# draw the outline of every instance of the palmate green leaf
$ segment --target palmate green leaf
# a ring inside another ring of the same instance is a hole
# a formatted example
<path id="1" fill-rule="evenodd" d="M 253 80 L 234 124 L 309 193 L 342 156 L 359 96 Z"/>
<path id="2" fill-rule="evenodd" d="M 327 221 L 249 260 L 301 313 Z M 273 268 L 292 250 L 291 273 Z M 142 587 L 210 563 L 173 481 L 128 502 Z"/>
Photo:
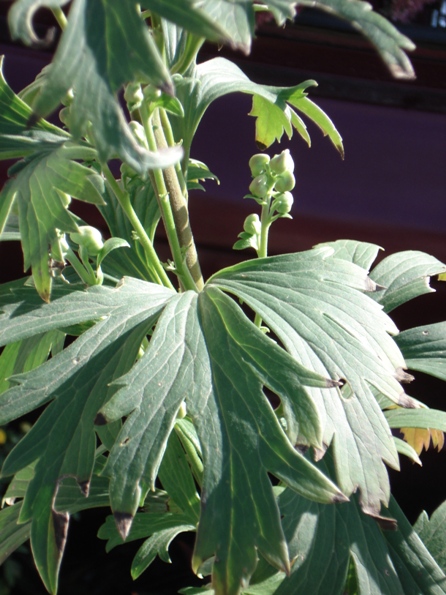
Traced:
<path id="1" fill-rule="evenodd" d="M 378 253 L 381 248 L 374 244 L 352 240 L 337 240 L 337 241 L 322 243 L 315 246 L 315 249 L 326 247 L 333 249 L 333 258 L 342 259 L 357 265 L 367 271 L 369 271 L 371 266 L 375 260 Z"/>
<path id="2" fill-rule="evenodd" d="M 173 123 L 176 139 L 184 143 L 185 153 L 188 154 L 196 130 L 206 110 L 213 101 L 229 93 L 240 92 L 254 95 L 254 114 L 257 118 L 257 140 L 267 147 L 275 138 L 280 139 L 282 129 L 290 136 L 294 126 L 308 143 L 309 137 L 305 127 L 289 104 L 300 110 L 309 117 L 326 133 L 339 151 L 342 147 L 342 141 L 330 119 L 306 97 L 306 88 L 316 85 L 315 81 L 309 80 L 290 88 L 261 85 L 251 81 L 235 64 L 223 58 L 215 58 L 198 65 L 188 77 L 178 75 L 174 76 L 177 94 L 184 108 L 185 116 L 180 119 L 176 118 Z"/>
<path id="3" fill-rule="evenodd" d="M 441 431 L 446 432 L 446 412 L 434 409 L 423 407 L 424 408 L 408 409 L 404 409 L 400 408 L 387 410 L 384 414 L 391 428 L 425 428 L 441 430 Z"/>
<path id="4" fill-rule="evenodd" d="M 239 0 L 235 2 L 228 0 L 203 0 L 199 2 L 195 0 L 178 0 L 174 3 L 167 0 L 145 0 L 143 6 L 196 35 L 221 44 L 226 44 L 247 54 L 250 52 L 255 26 L 255 12 L 252 0 Z M 292 18 L 295 13 L 294 2 L 283 0 L 272 0 L 270 8 L 278 23 L 282 24 L 286 18 Z"/>
<path id="5" fill-rule="evenodd" d="M 290 139 L 293 132 L 292 128 L 290 111 L 287 105 L 284 109 L 265 99 L 259 95 L 253 95 L 252 109 L 248 114 L 256 118 L 255 131 L 256 142 L 262 147 L 268 147 L 277 141 L 279 142 L 285 132 Z"/>
<path id="6" fill-rule="evenodd" d="M 255 25 L 255 8 L 252 0 L 239 0 L 235 2 L 228 0 L 203 0 L 199 2 L 195 0 L 178 0 L 174 3 L 167 0 L 146 0 L 141 5 L 189 32 L 214 42 L 227 44 L 246 53 L 250 52 Z M 286 19 L 292 19 L 295 14 L 295 2 L 288 0 L 271 0 L 268 4 L 268 8 L 274 16 L 278 24 L 282 25 Z"/>
<path id="7" fill-rule="evenodd" d="M 191 291 L 174 297 L 165 308 L 154 331 L 149 348 L 130 373 L 118 381 L 122 387 L 101 410 L 99 418 L 109 422 L 127 415 L 126 422 L 110 454 L 104 473 L 110 477 L 111 502 L 118 528 L 123 536 L 127 535 L 138 506 L 148 488 L 153 484 L 180 406 L 185 399 L 188 413 L 197 429 L 203 455 L 204 473 L 202 492 L 202 509 L 193 567 L 215 554 L 219 560 L 213 567 L 217 593 L 238 593 L 242 582 L 248 579 L 256 564 L 255 546 L 274 564 L 287 568 L 288 560 L 271 485 L 266 472 L 270 472 L 307 497 L 327 502 L 343 498 L 342 493 L 291 446 L 261 389 L 263 384 L 278 394 L 288 408 L 294 407 L 300 430 L 311 442 L 318 442 L 318 416 L 300 383 L 329 387 L 329 381 L 304 369 L 249 321 L 234 302 L 216 289 L 208 289 L 198 296 Z"/>
<path id="8" fill-rule="evenodd" d="M 413 462 L 421 466 L 422 463 L 418 455 L 416 450 L 409 444 L 403 440 L 395 436 L 394 437 L 395 444 L 399 454 L 403 455 L 408 457 Z"/>
<path id="9" fill-rule="evenodd" d="M 393 531 L 388 529 L 392 526 L 392 519 L 381 518 L 379 523 L 362 513 L 355 497 L 348 503 L 338 506 L 326 506 L 310 503 L 286 489 L 279 498 L 281 512 L 284 517 L 283 523 L 290 550 L 290 556 L 295 559 L 290 576 L 285 577 L 278 589 L 273 591 L 275 595 L 287 595 L 291 593 L 329 593 L 333 595 L 341 595 L 344 591 L 350 559 L 355 570 L 358 595 L 415 595 L 420 593 L 434 595 L 440 595 L 446 592 L 446 577 L 410 525 L 395 501 L 391 498 L 387 514 L 397 521 Z"/>
<path id="10" fill-rule="evenodd" d="M 299 111 L 310 119 L 320 128 L 324 135 L 327 135 L 340 154 L 343 159 L 344 151 L 342 139 L 334 124 L 324 111 L 311 101 L 300 89 L 291 88 L 282 90 L 279 96 L 279 102 L 286 102 L 299 110 Z M 295 124 L 292 118 L 293 125 Z"/>
<path id="11" fill-rule="evenodd" d="M 42 335 L 37 335 L 26 340 L 17 342 L 6 346 L 3 350 L 0 356 L 0 394 L 9 388 L 11 384 L 10 377 L 16 374 L 26 372 L 40 365 L 47 359 L 53 344 L 58 343 L 63 334 L 58 331 L 53 331 Z"/>
<path id="12" fill-rule="evenodd" d="M 210 284 L 235 295 L 259 314 L 295 359 L 310 369 L 335 379 L 344 379 L 345 385 L 341 392 L 335 388 L 325 392 L 308 386 L 307 391 L 323 413 L 323 450 L 316 453 L 319 458 L 325 449 L 333 440 L 333 445 L 337 480 L 343 492 L 349 495 L 359 487 L 362 508 L 371 514 L 378 514 L 382 503 L 386 504 L 389 497 L 388 475 L 383 462 L 398 468 L 398 458 L 389 427 L 373 394 L 375 390 L 399 404 L 403 391 L 397 379 L 397 370 L 404 367 L 404 360 L 396 344 L 389 334 L 398 332 L 393 323 L 364 291 L 373 291 L 376 285 L 366 276 L 366 271 L 351 263 L 332 257 L 333 248 L 323 247 L 309 252 L 249 261 L 221 271 L 211 278 Z M 306 443 L 299 435 L 298 441 Z"/>
<path id="13" fill-rule="evenodd" d="M 74 99 L 70 109 L 70 128 L 74 136 L 82 137 L 90 121 L 89 132 L 94 138 L 100 157 L 104 160 L 117 156 L 140 172 L 156 167 L 167 167 L 181 159 L 181 148 L 168 149 L 162 153 L 151 153 L 141 148 L 132 135 L 116 96 L 117 92 L 124 83 L 136 80 L 150 83 L 168 92 L 173 92 L 169 73 L 165 67 L 146 25 L 139 14 L 137 0 L 75 0 L 70 9 L 67 26 L 63 33 L 50 70 L 33 103 L 33 122 L 55 110 L 68 91 L 73 87 Z M 31 15 L 38 6 L 51 6 L 51 0 L 16 0 L 9 15 L 9 20 L 12 36 L 21 39 L 26 43 L 32 42 Z"/>
<path id="14" fill-rule="evenodd" d="M 124 373 L 133 365 L 142 339 L 153 324 L 172 292 L 159 286 L 127 279 L 116 288 L 96 287 L 86 291 L 78 291 L 73 301 L 73 292 L 65 289 L 50 304 L 37 307 L 31 301 L 20 315 L 20 294 L 30 294 L 23 289 L 5 296 L 0 324 L 5 330 L 1 335 L 3 341 L 19 339 L 83 320 L 99 320 L 97 324 L 83 334 L 65 350 L 35 370 L 15 377 L 18 384 L 1 395 L 1 424 L 54 399 L 31 429 L 13 450 L 5 461 L 3 475 L 14 474 L 38 459 L 34 476 L 27 490 L 20 517 L 21 522 L 32 520 L 31 542 L 37 567 L 48 590 L 53 593 L 57 590 L 57 578 L 68 521 L 68 514 L 54 510 L 54 503 L 62 477 L 73 476 L 83 491 L 87 494 L 94 463 L 96 440 L 94 430 L 94 421 L 97 411 L 116 389 L 110 382 Z"/>
<path id="15" fill-rule="evenodd" d="M 28 486 L 34 475 L 35 469 L 35 462 L 15 475 L 6 492 L 2 503 L 9 503 L 0 513 L 0 564 L 31 536 L 31 521 L 19 523 L 22 502 L 15 502 L 15 500 L 21 500 L 25 497 Z M 56 507 L 57 511 L 65 511 L 71 514 L 91 508 L 104 507 L 109 504 L 108 481 L 94 474 L 91 479 L 88 496 L 81 492 L 78 485 L 73 478 L 67 478 L 61 486 L 57 494 Z M 96 462 L 95 473 L 103 466 L 99 458 Z"/>
<path id="16" fill-rule="evenodd" d="M 161 539 L 164 532 L 171 531 L 194 531 L 195 527 L 190 521 L 187 516 L 178 512 L 165 511 L 145 512 L 138 512 L 135 517 L 126 541 L 131 541 L 145 538 L 149 535 L 159 537 L 161 534 Z M 115 547 L 122 544 L 123 540 L 116 527 L 113 517 L 109 516 L 101 527 L 98 533 L 98 537 L 107 540 L 106 550 L 109 551 Z"/>
<path id="17" fill-rule="evenodd" d="M 137 552 L 131 566 L 131 574 L 133 579 L 136 580 L 148 567 L 157 556 L 166 563 L 171 563 L 168 549 L 172 540 L 179 534 L 183 532 L 194 531 L 196 527 L 190 525 L 180 525 L 160 531 L 147 539 Z"/>
<path id="18" fill-rule="evenodd" d="M 18 520 L 20 513 L 21 503 L 17 503 L 17 504 L 3 508 L 0 512 L 0 565 L 19 547 L 29 539 L 30 535 L 31 523 L 18 524 Z"/>
<path id="19" fill-rule="evenodd" d="M 196 0 L 177 0 L 174 3 L 169 0 L 144 0 L 141 4 L 145 8 L 157 14 L 171 23 L 174 23 L 184 30 L 192 33 L 199 37 L 205 38 L 216 43 L 231 43 L 231 39 L 219 20 L 220 19 L 211 19 L 202 6 L 204 3 L 197 4 Z M 175 52 L 172 52 L 170 58 L 171 63 L 175 62 L 174 57 Z M 170 47 L 172 50 L 172 43 Z"/>
<path id="20" fill-rule="evenodd" d="M 289 406 L 302 411 L 299 430 L 308 440 L 318 443 L 318 415 L 300 382 L 321 386 L 332 385 L 326 379 L 305 370 L 246 319 L 235 303 L 215 289 L 199 297 L 193 292 L 178 295 L 159 286 L 127 279 L 118 288 L 98 287 L 76 292 L 69 286 L 56 286 L 52 304 L 39 304 L 32 287 L 20 287 L 19 282 L 2 287 L 0 329 L 3 342 L 22 340 L 29 336 L 86 320 L 99 321 L 65 350 L 35 370 L 15 377 L 16 385 L 0 396 L 1 424 L 54 399 L 30 431 L 8 456 L 3 471 L 5 475 L 16 473 L 37 460 L 34 476 L 27 489 L 20 518 L 24 522 L 32 520 L 31 538 L 38 568 L 48 589 L 54 593 L 68 519 L 67 514 L 55 510 L 54 502 L 62 476 L 73 476 L 85 491 L 93 469 L 95 440 L 93 426 L 97 410 L 111 398 L 103 413 L 114 411 L 116 416 L 136 406 L 140 394 L 134 389 L 139 382 L 157 405 L 152 409 L 145 399 L 143 411 L 136 418 L 130 415 L 109 456 L 106 473 L 112 468 L 116 473 L 111 484 L 111 500 L 114 505 L 131 481 L 135 490 L 148 488 L 158 469 L 146 471 L 147 460 L 155 467 L 159 464 L 179 406 L 186 397 L 191 415 L 197 425 L 205 463 L 204 489 L 207 495 L 206 517 L 201 524 L 202 538 L 195 559 L 210 557 L 218 550 L 221 555 L 219 574 L 229 573 L 220 582 L 230 581 L 234 593 L 243 577 L 248 575 L 237 553 L 209 541 L 209 530 L 220 536 L 220 518 L 227 538 L 234 531 L 241 544 L 246 541 L 251 568 L 255 561 L 255 545 L 259 546 L 269 559 L 284 566 L 287 560 L 278 514 L 266 473 L 267 469 L 305 495 L 324 501 L 344 498 L 337 488 L 292 448 L 261 389 L 264 383 L 280 395 Z M 208 361 L 221 361 L 221 346 L 214 337 L 217 322 L 223 335 L 227 324 L 232 334 L 228 340 L 235 353 L 228 361 L 229 369 L 239 364 L 242 353 L 246 369 L 241 376 L 242 385 L 230 399 L 240 401 L 236 415 L 241 421 L 214 434 L 227 413 L 225 400 L 230 392 L 224 376 L 214 383 Z M 247 486 L 240 455 L 248 447 L 247 454 L 254 458 L 252 477 L 248 485 L 257 486 L 251 497 L 256 506 L 270 511 L 260 528 L 252 531 L 252 521 L 257 515 L 250 505 L 238 512 L 244 523 L 232 525 L 227 502 L 238 499 L 238 492 Z M 111 396 L 127 378 L 121 375 L 133 365 L 141 339 L 164 309 L 147 352 L 151 356 L 142 358 L 129 376 L 130 386 L 120 389 L 116 399 Z M 135 445 L 139 446 L 135 462 L 124 458 L 124 486 L 116 484 L 123 472 L 116 466 L 117 454 Z M 220 477 L 221 462 L 214 454 L 229 456 L 237 475 Z M 138 425 L 147 428 L 147 420 L 160 406 L 165 415 L 157 414 L 145 435 L 138 433 Z M 141 440 L 154 439 L 157 452 L 144 450 Z M 201 329 L 200 315 L 209 321 L 206 339 Z M 212 415 L 215 409 L 220 410 L 219 423 L 214 427 Z M 274 370 L 283 370 L 279 377 L 266 369 L 272 361 Z M 188 344 L 183 346 L 185 321 L 187 329 Z M 130 489 L 131 504 L 140 504 Z M 124 440 L 133 424 L 132 440 Z M 213 306 L 218 296 L 224 305 Z M 164 375 L 166 362 L 172 375 Z M 212 346 L 212 356 L 207 355 L 208 343 Z M 121 376 L 118 385 L 109 382 Z M 232 447 L 241 441 L 241 451 Z M 255 433 L 261 426 L 262 432 L 258 439 Z M 257 494 L 258 480 L 263 487 Z M 221 516 L 222 501 L 226 512 Z M 125 393 L 125 404 L 119 403 Z M 247 398 L 253 401 L 248 408 Z M 168 392 L 166 400 L 160 398 Z"/>
<path id="21" fill-rule="evenodd" d="M 254 17 L 255 12 L 252 0 L 239 0 L 237 3 L 230 0 L 203 0 L 199 5 L 213 20 L 221 24 L 229 34 L 232 40 L 232 44 L 246 53 L 249 53 L 255 24 Z M 292 19 L 295 14 L 295 2 L 288 0 L 270 0 L 267 4 L 268 8 L 275 17 L 277 24 L 283 25 L 286 19 Z"/>
<path id="22" fill-rule="evenodd" d="M 118 250 L 109 255 L 104 263 L 103 270 L 118 279 L 126 275 L 146 280 L 153 280 L 150 268 L 147 263 L 147 259 L 138 239 L 134 237 L 133 228 L 119 204 L 115 195 L 106 189 L 105 198 L 105 204 L 100 206 L 99 209 L 106 222 L 112 236 L 125 239 L 130 246 L 130 250 Z M 142 180 L 138 175 L 130 180 L 125 179 L 125 188 L 129 195 L 134 209 L 141 223 L 153 242 L 160 217 L 160 213 L 153 187 L 149 180 Z"/>
<path id="23" fill-rule="evenodd" d="M 426 373 L 446 381 L 446 322 L 438 323 L 410 329 L 399 334 L 396 340 L 404 356 L 409 369 Z"/>
<path id="24" fill-rule="evenodd" d="M 435 510 L 429 518 L 425 510 L 421 513 L 413 527 L 418 534 L 422 541 L 444 572 L 446 572 L 446 503 L 443 503 Z"/>
<path id="25" fill-rule="evenodd" d="M 88 496 L 81 491 L 75 479 L 71 477 L 65 478 L 63 483 L 59 487 L 56 500 L 55 507 L 58 511 L 67 512 L 71 514 L 87 509 L 109 506 L 108 479 L 98 476 L 105 463 L 100 455 L 96 460 L 93 474 L 89 485 Z M 7 489 L 3 499 L 3 503 L 13 504 L 17 500 L 22 500 L 25 496 L 30 482 L 34 476 L 37 460 L 17 473 L 13 478 Z"/>
<path id="26" fill-rule="evenodd" d="M 171 432 L 168 443 L 159 472 L 159 478 L 170 499 L 188 516 L 193 524 L 198 523 L 200 512 L 200 500 L 190 467 L 187 461 L 185 452 L 175 432 Z"/>
<path id="27" fill-rule="evenodd" d="M 0 57 L 0 159 L 9 159 L 27 156 L 38 150 L 53 148 L 64 143 L 70 137 L 66 132 L 41 118 L 32 131 L 26 128 L 32 113 L 31 108 L 14 93 L 5 80 L 3 74 L 3 57 Z"/>
<path id="28" fill-rule="evenodd" d="M 436 595 L 446 594 L 446 576 L 419 537 L 399 507 L 393 497 L 390 502 L 388 512 L 397 522 L 399 531 L 389 531 L 384 533 L 389 549 L 390 554 L 402 586 L 402 592 L 409 595 L 415 595 L 421 592 Z"/>
<path id="29" fill-rule="evenodd" d="M 73 160 L 76 154 L 76 148 L 62 147 L 55 150 L 38 153 L 20 164 L 20 168 L 14 179 L 5 189 L 6 197 L 13 195 L 18 208 L 20 228 L 25 270 L 31 267 L 36 288 L 42 298 L 46 301 L 50 300 L 52 278 L 49 266 L 49 248 L 58 240 L 58 232 L 77 232 L 77 225 L 74 218 L 67 210 L 68 195 L 81 200 L 95 204 L 103 204 L 103 179 L 95 172 Z"/>
<path id="30" fill-rule="evenodd" d="M 231 41 L 231 45 L 247 54 L 250 52 L 252 38 L 255 24 L 253 3 L 252 0 L 239 0 L 236 2 L 229 0 L 203 0 L 200 4 L 201 9 L 210 16 L 211 20 L 218 23 L 227 33 Z"/>
<path id="31" fill-rule="evenodd" d="M 422 252 L 414 251 L 405 251 L 388 256 L 373 269 L 370 275 L 372 279 L 384 289 L 373 296 L 384 308 L 387 313 L 408 301 L 424 294 L 435 291 L 429 287 L 429 277 L 446 271 L 446 266 L 434 257 Z"/>
<path id="32" fill-rule="evenodd" d="M 155 526 L 145 526 L 147 532 L 144 536 L 150 535 L 138 550 L 132 563 L 131 572 L 133 579 L 137 579 L 158 555 L 164 562 L 171 562 L 168 550 L 171 541 L 180 533 L 184 532 L 195 531 L 200 516 L 200 500 L 197 493 L 191 470 L 187 462 L 185 453 L 174 431 L 169 436 L 168 445 L 160 468 L 159 477 L 168 496 L 163 508 L 161 500 Z M 118 533 L 116 525 L 114 522 L 101 528 L 99 535 L 104 538 L 115 539 L 109 542 L 108 548 L 122 540 Z M 144 521 L 149 518 L 156 519 L 152 493 L 144 504 L 144 508 L 151 512 L 151 517 L 143 516 Z M 136 514 L 136 525 L 133 524 L 129 538 L 137 539 L 142 534 L 137 531 L 139 519 Z M 177 510 L 177 514 L 171 514 Z"/>
<path id="33" fill-rule="evenodd" d="M 370 40 L 374 45 L 393 76 L 402 79 L 414 79 L 415 75 L 412 65 L 405 51 L 412 51 L 415 47 L 412 41 L 402 34 L 386 19 L 372 10 L 372 6 L 367 2 L 356 0 L 300 0 L 298 4 L 302 6 L 308 6 L 312 8 L 318 8 L 333 13 L 346 20 Z"/>

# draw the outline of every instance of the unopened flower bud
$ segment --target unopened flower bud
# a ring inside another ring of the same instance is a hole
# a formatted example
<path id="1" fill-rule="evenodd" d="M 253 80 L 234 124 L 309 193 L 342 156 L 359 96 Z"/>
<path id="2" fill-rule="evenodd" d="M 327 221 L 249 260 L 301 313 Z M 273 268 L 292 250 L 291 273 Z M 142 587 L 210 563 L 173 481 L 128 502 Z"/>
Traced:
<path id="1" fill-rule="evenodd" d="M 244 224 L 244 231 L 252 235 L 260 234 L 261 230 L 261 223 L 258 214 L 251 214 L 246 217 Z"/>
<path id="2" fill-rule="evenodd" d="M 261 174 L 265 171 L 266 166 L 270 161 L 269 155 L 260 153 L 261 154 L 256 154 L 251 157 L 249 161 L 249 165 L 251 172 L 252 176 L 255 177 Z"/>
<path id="3" fill-rule="evenodd" d="M 293 190 L 295 186 L 295 178 L 292 172 L 286 170 L 281 174 L 280 174 L 276 180 L 275 185 L 275 189 L 280 193 L 282 193 Z"/>
<path id="4" fill-rule="evenodd" d="M 252 195 L 258 198 L 264 198 L 269 194 L 270 188 L 268 177 L 264 174 L 260 174 L 253 179 L 249 187 L 249 191 L 250 191 Z"/>
<path id="5" fill-rule="evenodd" d="M 129 126 L 132 132 L 134 137 L 140 146 L 144 148 L 147 148 L 147 141 L 144 129 L 142 125 L 138 122 L 134 120 L 133 120 L 129 122 Z"/>
<path id="6" fill-rule="evenodd" d="M 286 149 L 279 154 L 275 156 L 271 159 L 270 166 L 271 172 L 277 175 L 279 175 L 287 171 L 293 174 L 294 168 L 294 162 L 288 149 Z"/>
<path id="7" fill-rule="evenodd" d="M 76 243 L 80 246 L 87 250 L 89 256 L 96 256 L 102 248 L 103 246 L 102 234 L 99 230 L 93 227 L 89 226 L 80 226 L 78 232 L 71 233 L 70 236 L 71 240 Z"/>
<path id="8" fill-rule="evenodd" d="M 124 98 L 127 103 L 130 112 L 140 108 L 142 104 L 144 97 L 143 92 L 139 83 L 129 83 L 125 89 Z"/>
<path id="9" fill-rule="evenodd" d="M 291 210 L 294 200 L 292 194 L 288 191 L 277 195 L 274 201 L 273 206 L 277 213 L 283 215 L 288 214 Z"/>

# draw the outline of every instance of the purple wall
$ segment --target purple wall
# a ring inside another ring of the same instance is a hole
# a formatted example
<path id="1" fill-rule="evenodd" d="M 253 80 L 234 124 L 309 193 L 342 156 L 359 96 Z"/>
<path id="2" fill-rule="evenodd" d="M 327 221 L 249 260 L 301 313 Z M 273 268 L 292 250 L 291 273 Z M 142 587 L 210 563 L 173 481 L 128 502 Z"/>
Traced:
<path id="1" fill-rule="evenodd" d="M 287 140 L 270 148 L 271 155 L 289 146 L 295 160 L 298 183 L 295 192 L 295 218 L 299 213 L 336 220 L 347 220 L 375 224 L 381 223 L 441 233 L 446 230 L 446 187 L 445 168 L 446 146 L 446 115 L 427 113 L 363 104 L 358 104 L 318 98 L 315 102 L 325 110 L 332 119 L 343 137 L 346 155 L 344 162 L 331 144 L 310 121 L 308 127 L 312 140 L 312 148 L 308 149 L 305 143 L 296 133 L 291 142 Z M 205 161 L 222 182 L 221 186 L 207 184 L 208 192 L 217 198 L 237 203 L 247 192 L 250 179 L 247 162 L 251 154 L 257 151 L 254 141 L 254 119 L 245 115 L 250 111 L 251 101 L 248 96 L 229 95 L 216 102 L 206 113 L 191 155 Z M 206 123 L 210 126 L 212 138 L 205 133 Z"/>

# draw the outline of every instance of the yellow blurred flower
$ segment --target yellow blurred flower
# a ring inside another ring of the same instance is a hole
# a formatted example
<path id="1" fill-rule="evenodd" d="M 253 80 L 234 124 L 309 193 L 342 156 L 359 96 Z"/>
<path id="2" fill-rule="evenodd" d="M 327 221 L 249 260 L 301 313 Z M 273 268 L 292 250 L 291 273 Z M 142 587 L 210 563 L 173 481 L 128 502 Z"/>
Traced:
<path id="1" fill-rule="evenodd" d="M 442 431 L 434 429 L 416 428 L 400 428 L 406 442 L 412 446 L 419 456 L 423 450 L 423 448 L 427 450 L 432 442 L 432 446 L 439 451 L 444 447 L 444 434 Z"/>

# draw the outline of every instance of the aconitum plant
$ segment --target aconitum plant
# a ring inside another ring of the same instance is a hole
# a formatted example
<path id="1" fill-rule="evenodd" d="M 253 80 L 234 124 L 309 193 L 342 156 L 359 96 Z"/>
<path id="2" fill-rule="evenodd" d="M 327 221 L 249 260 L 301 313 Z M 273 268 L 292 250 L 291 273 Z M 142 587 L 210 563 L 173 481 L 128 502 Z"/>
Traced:
<path id="1" fill-rule="evenodd" d="M 51 9 L 62 31 L 51 65 L 18 95 L 0 78 L 0 158 L 15 160 L 0 196 L 0 239 L 21 242 L 26 276 L 0 286 L 0 422 L 8 436 L 8 423 L 37 410 L 37 419 L 10 451 L 3 464 L 2 481 L 7 484 L 0 516 L 0 558 L 4 560 L 29 539 L 36 567 L 47 590 L 55 595 L 72 514 L 89 508 L 104 507 L 111 513 L 98 533 L 109 549 L 135 539 L 141 542 L 130 570 L 135 579 L 159 556 L 166 561 L 170 542 L 183 531 L 196 533 L 191 569 L 205 579 L 202 589 L 184 587 L 182 593 L 309 595 L 446 593 L 444 539 L 437 536 L 446 511 L 442 506 L 430 520 L 424 514 L 413 529 L 391 495 L 387 467 L 398 468 L 400 455 L 417 461 L 416 437 L 440 442 L 446 427 L 446 413 L 429 409 L 402 388 L 417 370 L 445 379 L 446 327 L 444 323 L 399 332 L 391 317 L 392 310 L 429 290 L 429 276 L 445 275 L 446 267 L 432 256 L 418 252 L 393 253 L 374 266 L 379 247 L 352 240 L 333 241 L 300 253 L 268 256 L 268 231 L 277 219 L 291 216 L 295 175 L 292 155 L 271 145 L 296 132 L 309 144 L 305 118 L 314 121 L 342 154 L 342 139 L 331 119 L 308 96 L 313 80 L 289 88 L 256 84 L 227 58 L 199 59 L 204 40 L 250 52 L 257 12 L 269 11 L 279 27 L 295 16 L 296 3 L 289 0 L 265 2 L 218 0 L 72 0 L 15 0 L 8 15 L 12 37 L 28 45 L 39 42 L 32 23 L 37 8 Z M 208 107 L 217 99 L 235 91 L 251 94 L 257 142 L 267 150 L 249 160 L 252 177 L 245 199 L 253 206 L 234 245 L 247 259 L 204 280 L 189 218 L 188 191 L 215 175 L 192 157 L 194 136 Z M 361 0 L 303 0 L 299 6 L 316 6 L 344 17 L 370 38 L 394 75 L 411 79 L 414 73 L 406 53 L 414 45 Z M 100 231 L 72 211 L 74 201 L 90 203 L 103 219 Z M 164 226 L 171 254 L 164 262 L 157 251 L 157 226 Z M 392 432 L 403 427 L 406 442 Z"/>

